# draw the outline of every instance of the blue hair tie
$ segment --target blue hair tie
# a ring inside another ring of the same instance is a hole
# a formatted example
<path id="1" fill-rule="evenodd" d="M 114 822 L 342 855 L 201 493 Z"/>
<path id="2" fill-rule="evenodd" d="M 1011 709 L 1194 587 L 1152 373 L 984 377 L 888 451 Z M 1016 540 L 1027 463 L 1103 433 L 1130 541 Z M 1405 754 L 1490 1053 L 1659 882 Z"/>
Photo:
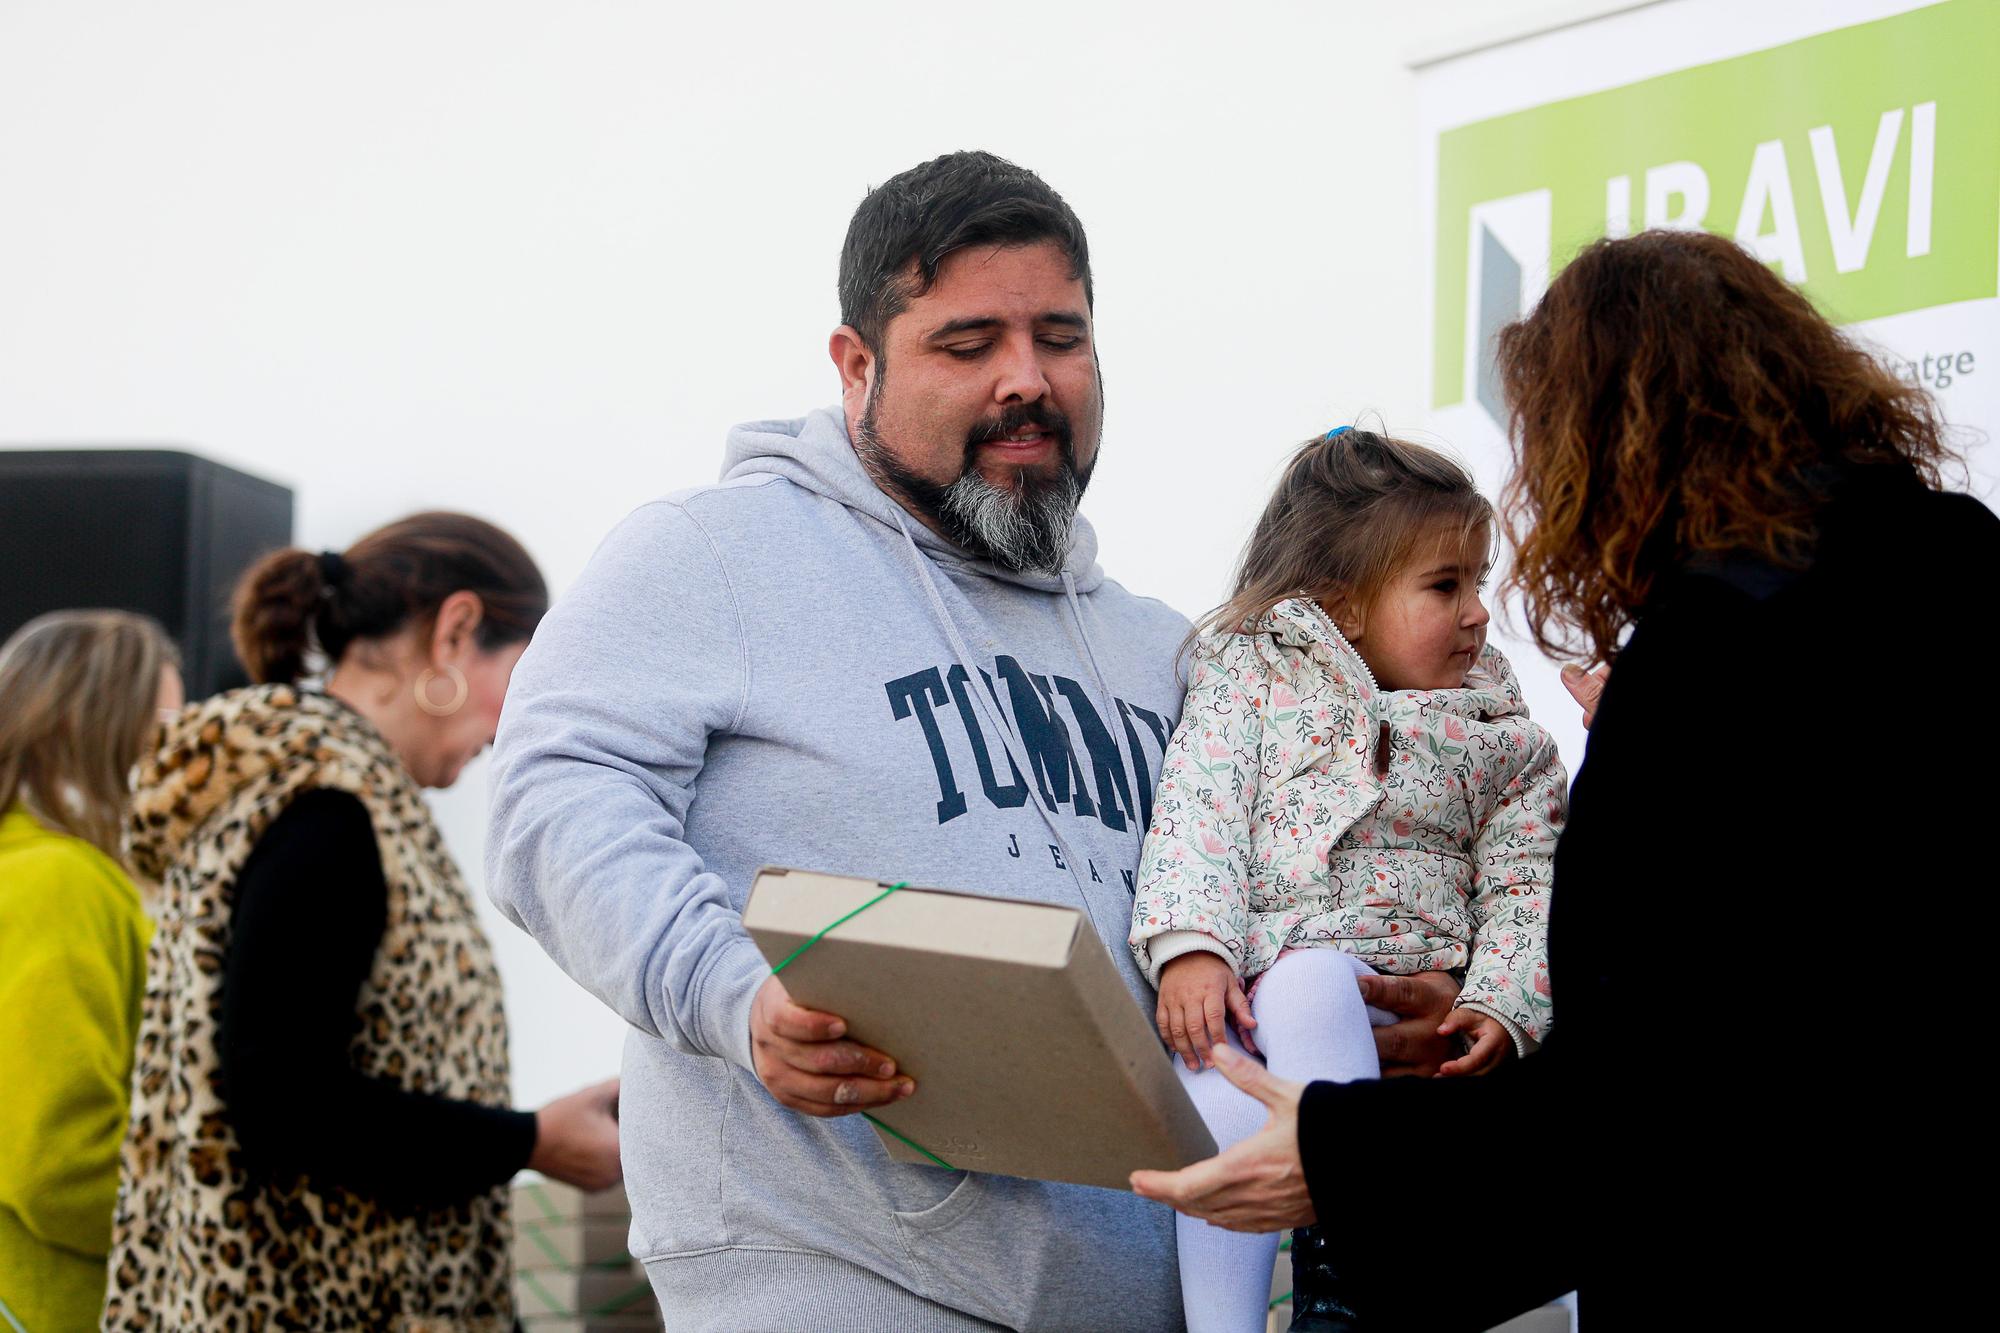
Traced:
<path id="1" fill-rule="evenodd" d="M 1353 427 L 1347 425 L 1343 425 L 1330 429 L 1323 437 L 1323 442 L 1330 441 L 1337 438 L 1342 435 L 1351 431 Z"/>

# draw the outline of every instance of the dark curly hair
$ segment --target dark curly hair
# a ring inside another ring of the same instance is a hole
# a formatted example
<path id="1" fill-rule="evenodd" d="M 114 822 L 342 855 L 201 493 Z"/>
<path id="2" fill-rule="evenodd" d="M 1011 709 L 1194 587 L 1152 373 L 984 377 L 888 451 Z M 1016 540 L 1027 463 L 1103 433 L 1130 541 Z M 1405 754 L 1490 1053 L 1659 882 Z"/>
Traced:
<path id="1" fill-rule="evenodd" d="M 1498 360 L 1509 410 L 1516 465 L 1502 496 L 1503 526 L 1514 555 L 1508 583 L 1521 594 L 1528 629 L 1543 650 L 1561 657 L 1579 650 L 1607 663 L 1664 573 L 1699 555 L 1743 551 L 1792 569 L 1810 561 L 1830 478 L 1860 466 L 1899 469 L 1938 489 L 1953 458 L 1935 402 L 1834 327 L 1803 295 L 1728 238 L 1697 232 L 1657 230 L 1591 244 L 1556 278 L 1533 313 L 1499 334 Z"/>

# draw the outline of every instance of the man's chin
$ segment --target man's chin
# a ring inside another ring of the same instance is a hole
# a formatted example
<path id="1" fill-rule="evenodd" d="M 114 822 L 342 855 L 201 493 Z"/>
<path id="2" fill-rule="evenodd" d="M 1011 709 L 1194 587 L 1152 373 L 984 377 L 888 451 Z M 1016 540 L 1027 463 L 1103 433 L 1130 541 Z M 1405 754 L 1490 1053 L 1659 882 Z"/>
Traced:
<path id="1" fill-rule="evenodd" d="M 1011 466 L 1002 468 L 980 467 L 973 471 L 992 490 L 1018 498 L 1032 489 L 1038 491 L 1057 482 L 1062 474 L 1059 468 L 1033 468 Z"/>

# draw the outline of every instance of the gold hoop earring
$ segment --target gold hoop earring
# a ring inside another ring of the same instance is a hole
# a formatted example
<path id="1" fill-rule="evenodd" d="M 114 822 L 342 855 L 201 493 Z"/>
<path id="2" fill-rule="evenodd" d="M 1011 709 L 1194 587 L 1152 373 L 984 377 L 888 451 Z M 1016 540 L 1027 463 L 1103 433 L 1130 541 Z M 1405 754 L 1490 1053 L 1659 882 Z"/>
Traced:
<path id="1" fill-rule="evenodd" d="M 446 717 L 456 713 L 467 700 L 469 693 L 469 684 L 463 672 L 454 665 L 447 665 L 444 670 L 451 680 L 455 691 L 449 703 L 440 705 L 432 701 L 428 692 L 430 682 L 436 678 L 439 673 L 427 668 L 420 673 L 414 683 L 415 701 L 421 710 L 434 717 Z"/>

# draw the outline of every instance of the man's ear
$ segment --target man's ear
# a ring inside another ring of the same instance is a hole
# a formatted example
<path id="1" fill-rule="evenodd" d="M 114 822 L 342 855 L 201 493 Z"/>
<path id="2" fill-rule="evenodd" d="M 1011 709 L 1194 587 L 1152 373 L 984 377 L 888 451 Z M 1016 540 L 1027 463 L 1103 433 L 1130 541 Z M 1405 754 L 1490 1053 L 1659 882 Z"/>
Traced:
<path id="1" fill-rule="evenodd" d="M 842 325 L 830 335 L 828 351 L 841 379 L 843 405 L 850 429 L 860 417 L 876 373 L 876 358 L 857 329 L 850 325 Z"/>

